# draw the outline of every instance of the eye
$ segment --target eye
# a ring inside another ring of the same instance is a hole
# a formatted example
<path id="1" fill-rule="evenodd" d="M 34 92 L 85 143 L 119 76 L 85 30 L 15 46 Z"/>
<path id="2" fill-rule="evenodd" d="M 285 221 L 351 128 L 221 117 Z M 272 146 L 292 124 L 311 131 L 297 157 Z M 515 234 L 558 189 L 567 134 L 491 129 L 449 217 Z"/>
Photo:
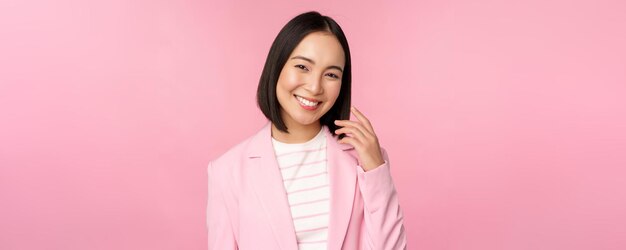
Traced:
<path id="1" fill-rule="evenodd" d="M 309 70 L 305 67 L 307 66 L 301 65 L 295 65 L 295 67 L 305 70 L 307 70 L 307 71 Z"/>
<path id="2" fill-rule="evenodd" d="M 328 75 L 329 76 L 336 79 L 339 79 L 339 76 L 335 75 L 337 74 L 330 73 L 326 75 Z"/>

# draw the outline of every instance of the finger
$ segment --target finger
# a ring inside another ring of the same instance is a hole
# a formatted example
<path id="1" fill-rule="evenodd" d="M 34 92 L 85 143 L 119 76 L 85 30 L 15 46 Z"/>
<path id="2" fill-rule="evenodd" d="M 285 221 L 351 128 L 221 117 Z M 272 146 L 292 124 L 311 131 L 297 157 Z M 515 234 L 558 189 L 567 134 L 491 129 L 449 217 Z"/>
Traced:
<path id="1" fill-rule="evenodd" d="M 360 141 L 362 142 L 366 141 L 366 138 L 364 134 L 359 130 L 353 127 L 345 127 L 338 129 L 334 132 L 337 134 L 345 133 L 346 135 L 349 133 L 353 135 L 350 137 L 356 138 Z"/>
<path id="2" fill-rule="evenodd" d="M 355 147 L 356 148 L 360 148 L 360 142 L 353 137 L 344 137 L 344 138 L 338 141 L 341 144 L 346 144 L 346 143 L 351 145 Z"/>
<path id="3" fill-rule="evenodd" d="M 355 108 L 357 107 L 352 106 L 350 110 L 354 113 L 358 120 L 362 122 L 367 130 L 373 134 L 375 134 L 372 126 L 369 120 L 357 109 Z"/>
<path id="4" fill-rule="evenodd" d="M 343 127 L 355 127 L 361 131 L 362 133 L 363 134 L 367 136 L 373 136 L 373 134 L 360 123 L 355 121 L 345 120 L 336 120 L 335 123 L 336 124 Z"/>

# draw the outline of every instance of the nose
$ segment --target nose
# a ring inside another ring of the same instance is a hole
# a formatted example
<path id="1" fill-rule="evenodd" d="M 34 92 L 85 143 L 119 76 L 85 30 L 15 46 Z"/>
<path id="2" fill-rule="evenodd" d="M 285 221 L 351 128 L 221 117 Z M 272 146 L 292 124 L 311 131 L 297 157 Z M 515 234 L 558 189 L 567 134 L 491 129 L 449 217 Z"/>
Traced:
<path id="1" fill-rule="evenodd" d="M 323 90 L 321 76 L 320 77 L 316 76 L 311 76 L 311 79 L 308 79 L 307 84 L 305 84 L 305 88 L 313 95 L 318 95 L 323 93 Z"/>

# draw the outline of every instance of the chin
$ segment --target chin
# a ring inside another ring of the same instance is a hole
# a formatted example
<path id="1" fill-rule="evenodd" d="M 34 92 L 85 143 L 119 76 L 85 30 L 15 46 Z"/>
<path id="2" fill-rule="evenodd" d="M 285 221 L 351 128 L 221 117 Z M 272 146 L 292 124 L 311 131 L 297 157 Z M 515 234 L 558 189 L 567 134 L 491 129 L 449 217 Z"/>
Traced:
<path id="1" fill-rule="evenodd" d="M 291 116 L 294 122 L 297 122 L 298 124 L 305 125 L 310 125 L 316 123 L 318 123 L 321 117 L 320 115 L 319 117 L 316 115 L 309 114 L 303 113 L 297 113 L 293 115 L 291 115 Z"/>
<path id="2" fill-rule="evenodd" d="M 317 122 L 319 122 L 319 118 L 312 118 L 314 119 L 308 118 L 304 118 L 300 117 L 295 119 L 294 120 L 294 121 L 302 125 L 309 125 L 313 124 Z"/>

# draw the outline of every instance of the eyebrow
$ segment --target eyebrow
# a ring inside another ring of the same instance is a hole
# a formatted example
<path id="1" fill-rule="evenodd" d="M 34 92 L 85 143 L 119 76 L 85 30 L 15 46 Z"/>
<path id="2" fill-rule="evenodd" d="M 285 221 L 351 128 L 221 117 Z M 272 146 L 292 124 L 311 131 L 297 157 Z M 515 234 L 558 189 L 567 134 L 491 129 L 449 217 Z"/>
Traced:
<path id="1" fill-rule="evenodd" d="M 302 56 L 297 55 L 289 59 L 301 59 L 310 62 L 311 64 L 315 64 L 315 63 L 312 59 Z M 330 65 L 332 66 L 327 67 L 327 69 L 333 68 L 338 70 L 342 72 L 343 74 L 343 71 L 341 67 L 334 65 Z"/>

